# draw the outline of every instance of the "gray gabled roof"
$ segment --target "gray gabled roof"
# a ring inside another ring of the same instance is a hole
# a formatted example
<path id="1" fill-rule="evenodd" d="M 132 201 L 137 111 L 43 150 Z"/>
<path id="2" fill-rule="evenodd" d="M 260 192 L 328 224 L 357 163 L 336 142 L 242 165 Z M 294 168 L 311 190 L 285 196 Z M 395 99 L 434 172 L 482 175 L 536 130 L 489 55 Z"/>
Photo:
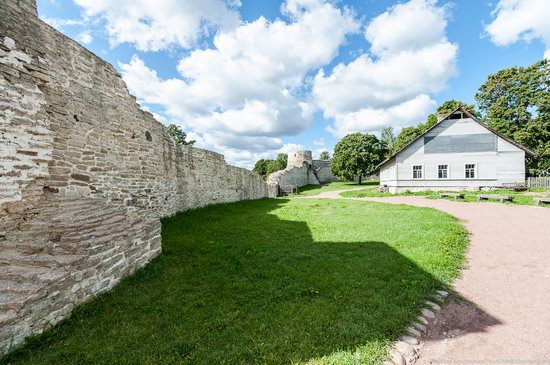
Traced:
<path id="1" fill-rule="evenodd" d="M 494 134 L 521 149 L 528 155 L 531 157 L 537 156 L 537 154 L 529 149 L 516 142 L 508 137 L 503 135 L 489 127 L 475 116 L 462 107 L 460 106 L 449 113 L 435 124 L 413 140 L 381 162 L 376 168 L 379 168 L 388 162 L 392 160 L 402 151 L 407 148 L 416 141 L 423 137 L 442 122 L 446 120 L 453 114 L 458 111 L 461 111 L 477 123 Z"/>

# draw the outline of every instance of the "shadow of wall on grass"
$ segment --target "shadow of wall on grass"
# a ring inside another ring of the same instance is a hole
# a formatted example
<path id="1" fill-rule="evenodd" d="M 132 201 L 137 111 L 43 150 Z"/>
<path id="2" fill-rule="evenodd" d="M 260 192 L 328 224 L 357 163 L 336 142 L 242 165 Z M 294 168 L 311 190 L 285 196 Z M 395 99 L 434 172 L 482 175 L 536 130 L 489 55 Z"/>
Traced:
<path id="1" fill-rule="evenodd" d="M 289 200 L 271 199 L 213 206 L 182 213 L 163 221 L 163 252 L 160 257 L 106 294 L 83 306 L 70 318 L 11 355 L 6 362 L 51 364 L 100 363 L 230 364 L 341 363 L 374 362 L 384 356 L 384 346 L 398 337 L 416 318 L 426 299 L 443 284 L 386 243 L 375 241 L 343 242 L 315 242 L 307 223 L 289 213 L 290 220 L 278 218 L 273 212 L 284 206 Z M 488 326 L 499 323 L 494 319 L 484 325 Z"/>

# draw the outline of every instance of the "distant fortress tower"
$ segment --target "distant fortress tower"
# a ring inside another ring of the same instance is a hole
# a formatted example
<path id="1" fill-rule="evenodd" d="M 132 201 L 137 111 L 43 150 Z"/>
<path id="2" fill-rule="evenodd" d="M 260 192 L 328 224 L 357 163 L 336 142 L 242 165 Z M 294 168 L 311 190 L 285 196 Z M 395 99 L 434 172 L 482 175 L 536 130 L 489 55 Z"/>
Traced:
<path id="1" fill-rule="evenodd" d="M 295 151 L 288 153 L 288 156 L 287 169 L 289 169 L 293 167 L 302 167 L 305 161 L 306 163 L 307 161 L 307 166 L 311 166 L 313 164 L 312 151 L 304 150 L 298 150 L 300 151 Z"/>
<path id="2" fill-rule="evenodd" d="M 296 191 L 297 188 L 307 185 L 316 185 L 339 180 L 331 173 L 330 161 L 320 160 L 313 160 L 312 155 L 312 151 L 304 150 L 293 151 L 288 153 L 288 158 L 287 167 L 283 170 L 276 171 L 267 177 L 268 194 L 271 198 L 283 194 L 288 194 Z"/>

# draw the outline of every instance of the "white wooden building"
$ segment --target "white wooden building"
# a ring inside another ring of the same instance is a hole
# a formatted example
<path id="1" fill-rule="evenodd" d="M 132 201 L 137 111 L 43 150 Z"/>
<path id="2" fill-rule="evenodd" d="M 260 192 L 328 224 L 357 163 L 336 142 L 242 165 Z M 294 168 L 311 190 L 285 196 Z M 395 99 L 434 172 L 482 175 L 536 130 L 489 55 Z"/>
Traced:
<path id="1" fill-rule="evenodd" d="M 422 135 L 403 148 L 392 155 L 380 164 L 380 185 L 388 187 L 390 192 L 395 193 L 407 191 L 438 190 L 477 190 L 483 188 L 501 187 L 505 184 L 525 183 L 525 157 L 535 157 L 534 152 L 492 130 L 474 116 L 462 108 L 457 108 Z"/>

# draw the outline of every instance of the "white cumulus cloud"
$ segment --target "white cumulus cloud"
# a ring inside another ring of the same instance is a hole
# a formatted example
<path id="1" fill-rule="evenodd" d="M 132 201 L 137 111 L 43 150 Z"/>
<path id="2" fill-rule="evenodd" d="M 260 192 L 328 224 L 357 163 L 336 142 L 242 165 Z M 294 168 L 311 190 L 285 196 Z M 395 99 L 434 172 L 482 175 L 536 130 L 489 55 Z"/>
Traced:
<path id="1" fill-rule="evenodd" d="M 120 64 L 123 77 L 132 93 L 143 103 L 160 105 L 168 119 L 176 121 L 186 129 L 198 135 L 201 146 L 210 147 L 225 154 L 230 161 L 242 164 L 246 158 L 256 159 L 266 153 L 275 153 L 285 147 L 280 137 L 297 134 L 309 127 L 312 119 L 313 107 L 307 100 L 304 81 L 308 73 L 331 62 L 344 42 L 347 34 L 358 32 L 361 27 L 351 12 L 320 0 L 290 0 L 283 4 L 281 10 L 288 20 L 279 19 L 271 21 L 261 17 L 254 21 L 243 23 L 232 29 L 220 29 L 213 40 L 213 48 L 193 50 L 179 61 L 177 69 L 182 77 L 163 80 L 136 55 L 128 64 Z M 245 165 L 250 166 L 250 159 Z"/>
<path id="2" fill-rule="evenodd" d="M 93 38 L 89 31 L 82 31 L 84 32 L 80 32 L 77 36 L 77 40 L 86 45 L 90 44 L 93 40 Z"/>
<path id="3" fill-rule="evenodd" d="M 412 0 L 397 5 L 370 21 L 365 31 L 365 36 L 371 45 L 370 54 L 362 54 L 348 64 L 338 64 L 328 76 L 321 69 L 314 79 L 313 96 L 326 117 L 334 118 L 334 124 L 327 129 L 337 137 L 354 132 L 375 132 L 388 125 L 401 126 L 413 124 L 423 120 L 433 110 L 435 103 L 428 94 L 438 92 L 444 89 L 449 78 L 454 75 L 458 46 L 448 41 L 445 32 L 447 21 L 447 9 L 437 5 L 436 0 Z"/>
<path id="4" fill-rule="evenodd" d="M 414 98 L 401 103 L 385 108 L 362 108 L 355 112 L 336 114 L 334 126 L 328 126 L 328 131 L 337 136 L 343 136 L 349 133 L 358 131 L 363 132 L 377 132 L 386 126 L 392 126 L 398 128 L 415 124 L 425 119 L 427 115 L 433 112 L 437 103 L 424 93 Z"/>
<path id="5" fill-rule="evenodd" d="M 545 57 L 550 59 L 550 2 L 547 0 L 500 0 L 496 6 L 492 14 L 494 19 L 485 28 L 491 39 L 494 43 L 500 46 L 510 45 L 519 41 L 531 42 L 534 39 L 539 39 L 543 41 L 546 47 Z"/>
<path id="6" fill-rule="evenodd" d="M 77 4 L 83 8 L 87 17 L 98 17 L 104 19 L 111 44 L 114 46 L 125 42 L 134 44 L 137 49 L 145 51 L 156 51 L 175 46 L 189 48 L 195 45 L 196 41 L 210 29 L 220 27 L 225 29 L 239 26 L 239 16 L 232 3 L 222 0 L 154 0 L 74 0 Z"/>

